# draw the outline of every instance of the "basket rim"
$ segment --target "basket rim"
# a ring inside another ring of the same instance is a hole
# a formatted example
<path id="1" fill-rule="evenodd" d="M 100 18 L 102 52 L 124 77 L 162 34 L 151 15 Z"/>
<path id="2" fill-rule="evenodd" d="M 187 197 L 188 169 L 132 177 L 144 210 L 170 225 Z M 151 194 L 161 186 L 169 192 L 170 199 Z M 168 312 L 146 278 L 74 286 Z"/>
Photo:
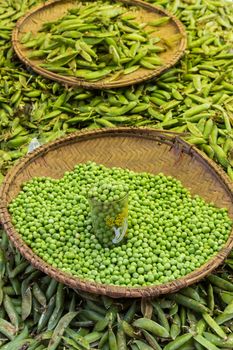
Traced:
<path id="1" fill-rule="evenodd" d="M 23 168 L 42 155 L 47 153 L 64 145 L 87 140 L 91 138 L 118 136 L 140 137 L 150 139 L 159 142 L 164 142 L 177 149 L 180 152 L 188 153 L 192 157 L 196 157 L 202 164 L 206 165 L 209 171 L 221 182 L 233 203 L 233 184 L 223 170 L 213 161 L 195 147 L 180 138 L 176 133 L 144 127 L 121 127 L 117 128 L 108 128 L 93 130 L 84 129 L 39 147 L 19 160 L 15 166 L 9 170 L 0 189 L 0 220 L 9 238 L 20 252 L 33 266 L 59 281 L 73 288 L 92 293 L 106 295 L 116 298 L 123 297 L 131 298 L 144 297 L 150 297 L 175 292 L 180 289 L 197 282 L 209 274 L 220 265 L 230 252 L 233 247 L 233 228 L 225 245 L 218 253 L 199 268 L 184 276 L 171 282 L 158 285 L 139 287 L 127 287 L 102 284 L 90 281 L 70 275 L 46 263 L 29 248 L 18 233 L 11 222 L 11 218 L 7 208 L 7 194 L 11 185 Z"/>
<path id="2" fill-rule="evenodd" d="M 122 82 L 116 80 L 112 82 L 105 82 L 100 80 L 96 82 L 92 82 L 74 77 L 70 76 L 63 76 L 40 67 L 25 55 L 21 49 L 23 45 L 20 43 L 19 38 L 21 27 L 27 19 L 31 17 L 38 12 L 43 11 L 44 9 L 62 2 L 74 2 L 74 0 L 50 0 L 44 4 L 34 7 L 18 20 L 16 25 L 12 32 L 12 44 L 15 51 L 20 60 L 28 67 L 32 69 L 37 73 L 49 79 L 71 86 L 77 86 L 92 89 L 102 89 L 119 88 L 151 80 L 155 78 L 176 64 L 184 54 L 187 46 L 187 36 L 184 25 L 181 22 L 177 17 L 167 10 L 157 5 L 153 5 L 142 0 L 111 0 L 113 1 L 117 1 L 143 8 L 149 11 L 164 15 L 170 17 L 173 22 L 182 36 L 178 47 L 176 51 L 166 63 L 153 70 L 148 70 L 148 73 L 138 78 L 133 76 L 133 72 L 131 78 Z"/>

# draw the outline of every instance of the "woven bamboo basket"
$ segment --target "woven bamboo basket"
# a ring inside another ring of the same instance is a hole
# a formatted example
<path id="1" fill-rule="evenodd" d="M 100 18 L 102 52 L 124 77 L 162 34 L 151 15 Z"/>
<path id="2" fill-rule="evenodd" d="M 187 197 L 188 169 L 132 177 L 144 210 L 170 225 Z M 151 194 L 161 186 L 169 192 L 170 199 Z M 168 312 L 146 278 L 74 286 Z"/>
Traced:
<path id="1" fill-rule="evenodd" d="M 48 78 L 59 82 L 65 84 L 73 86 L 82 86 L 88 88 L 104 89 L 121 87 L 139 83 L 154 78 L 172 66 L 181 58 L 184 53 L 187 43 L 185 30 L 181 22 L 172 14 L 158 6 L 152 5 L 140 0 L 113 0 L 127 4 L 137 6 L 138 10 L 136 13 L 136 21 L 145 23 L 166 16 L 170 17 L 170 21 L 166 24 L 157 28 L 156 32 L 152 33 L 151 37 L 156 36 L 167 39 L 175 35 L 180 35 L 180 39 L 175 42 L 174 46 L 170 47 L 164 52 L 159 55 L 164 63 L 154 70 L 141 68 L 130 74 L 122 76 L 115 80 L 112 80 L 111 76 L 95 82 L 85 80 L 70 76 L 64 76 L 49 71 L 39 66 L 43 62 L 40 59 L 34 60 L 28 58 L 27 56 L 30 50 L 25 48 L 20 42 L 22 35 L 29 31 L 35 34 L 41 27 L 43 23 L 55 20 L 64 16 L 68 10 L 77 6 L 78 0 L 55 0 L 46 2 L 46 3 L 35 8 L 30 11 L 18 21 L 12 35 L 12 40 L 13 46 L 18 56 L 25 64 L 36 72 Z"/>
<path id="2" fill-rule="evenodd" d="M 185 187 L 190 189 L 191 193 L 201 195 L 207 202 L 213 202 L 219 207 L 228 208 L 230 217 L 233 218 L 233 185 L 223 171 L 212 161 L 194 147 L 185 142 L 172 133 L 145 128 L 127 128 L 102 129 L 95 131 L 82 131 L 42 146 L 24 157 L 9 171 L 1 188 L 0 195 L 0 219 L 10 239 L 25 258 L 33 265 L 55 279 L 73 288 L 114 297 L 146 297 L 155 296 L 176 291 L 198 281 L 219 266 L 232 249 L 233 245 L 233 230 L 222 250 L 201 267 L 186 276 L 169 283 L 147 287 L 125 287 L 100 284 L 77 278 L 67 274 L 47 264 L 37 256 L 33 252 L 23 241 L 11 222 L 11 217 L 7 209 L 9 202 L 19 193 L 21 184 L 35 176 L 47 176 L 55 178 L 61 178 L 65 171 L 71 171 L 76 164 L 91 160 L 110 167 L 115 166 L 124 167 L 138 172 L 145 171 L 155 174 L 159 172 L 173 176 L 180 180 Z"/>

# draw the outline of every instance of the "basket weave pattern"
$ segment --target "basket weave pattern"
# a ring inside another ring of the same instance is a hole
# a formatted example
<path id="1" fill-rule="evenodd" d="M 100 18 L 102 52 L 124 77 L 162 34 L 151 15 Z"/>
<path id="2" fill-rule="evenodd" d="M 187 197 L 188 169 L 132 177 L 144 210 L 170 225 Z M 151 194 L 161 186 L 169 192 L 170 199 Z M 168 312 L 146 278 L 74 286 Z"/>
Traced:
<path id="1" fill-rule="evenodd" d="M 108 295 L 112 297 L 148 297 L 173 292 L 198 281 L 217 267 L 229 253 L 233 246 L 233 229 L 223 249 L 200 268 L 185 276 L 172 282 L 156 286 L 136 288 L 132 287 L 110 286 L 88 281 L 71 276 L 47 264 L 37 256 L 33 252 L 23 241 L 11 222 L 11 218 L 7 209 L 8 203 L 19 193 L 21 184 L 35 176 L 49 176 L 55 178 L 63 177 L 65 171 L 71 171 L 76 164 L 91 160 L 109 166 L 117 166 L 127 168 L 138 172 L 145 171 L 155 174 L 159 172 L 176 177 L 191 193 L 201 195 L 207 202 L 213 202 L 219 207 L 227 207 L 230 217 L 233 218 L 233 185 L 223 171 L 212 161 L 199 151 L 171 133 L 145 128 L 116 128 L 114 129 L 103 129 L 96 131 L 82 131 L 43 146 L 24 157 L 16 166 L 9 171 L 1 188 L 0 195 L 0 219 L 9 237 L 22 254 L 36 267 L 61 282 L 75 288 L 94 293 Z"/>

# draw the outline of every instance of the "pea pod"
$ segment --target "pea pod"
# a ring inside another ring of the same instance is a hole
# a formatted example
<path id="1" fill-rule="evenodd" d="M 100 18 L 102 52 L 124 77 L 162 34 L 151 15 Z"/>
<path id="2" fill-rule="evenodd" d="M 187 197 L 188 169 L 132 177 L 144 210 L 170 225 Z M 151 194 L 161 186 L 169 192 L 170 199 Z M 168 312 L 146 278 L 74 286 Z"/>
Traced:
<path id="1" fill-rule="evenodd" d="M 205 313 L 203 313 L 202 316 L 206 322 L 209 326 L 209 327 L 213 329 L 214 332 L 222 338 L 225 339 L 227 338 L 227 335 L 226 334 L 220 326 L 215 321 L 209 314 Z"/>
<path id="2" fill-rule="evenodd" d="M 137 327 L 137 328 L 145 330 L 150 332 L 155 335 L 165 338 L 168 338 L 169 336 L 169 332 L 163 327 L 154 321 L 144 318 L 139 318 L 133 322 L 133 326 Z"/>
<path id="3" fill-rule="evenodd" d="M 203 305 L 199 302 L 197 302 L 197 301 L 185 296 L 178 293 L 170 295 L 169 294 L 168 298 L 175 301 L 179 304 L 184 306 L 197 312 L 204 313 L 204 312 L 208 312 L 208 308 Z"/>
<path id="4" fill-rule="evenodd" d="M 65 330 L 65 334 L 66 334 L 72 339 L 72 343 L 68 344 L 71 345 L 73 344 L 75 347 L 75 344 L 79 345 L 83 348 L 89 350 L 90 348 L 89 342 L 83 337 L 86 335 L 85 333 L 81 334 L 81 330 L 80 330 L 77 332 L 73 331 L 71 328 L 67 327 Z M 68 339 L 63 337 L 64 340 Z"/>
<path id="5" fill-rule="evenodd" d="M 77 316 L 77 312 L 69 312 L 69 313 L 63 316 L 59 321 L 55 329 L 48 345 L 48 350 L 55 350 L 58 346 L 61 340 L 61 338 L 65 330 L 73 319 Z"/>
<path id="6" fill-rule="evenodd" d="M 22 319 L 23 321 L 27 319 L 31 312 L 32 304 L 32 296 L 31 289 L 32 288 L 28 287 L 22 297 Z"/>
<path id="7" fill-rule="evenodd" d="M 126 336 L 123 330 L 121 325 L 118 325 L 117 336 L 116 334 L 117 348 L 119 350 L 127 350 L 127 347 Z"/>
<path id="8" fill-rule="evenodd" d="M 196 115 L 204 111 L 206 111 L 210 108 L 211 104 L 209 103 L 206 103 L 193 107 L 185 112 L 183 115 L 184 118 L 188 118 L 192 116 Z"/>
<path id="9" fill-rule="evenodd" d="M 15 335 L 17 331 L 17 330 L 12 324 L 7 321 L 3 319 L 0 319 L 0 330 L 1 334 L 5 335 L 8 339 L 13 340 Z"/>
<path id="10" fill-rule="evenodd" d="M 5 294 L 4 297 L 3 301 L 3 305 L 9 318 L 14 326 L 15 326 L 17 330 L 19 326 L 19 316 L 15 309 L 15 308 L 9 296 Z"/>
<path id="11" fill-rule="evenodd" d="M 168 343 L 164 348 L 164 350 L 176 350 L 181 348 L 181 346 L 188 342 L 193 336 L 191 333 L 187 333 L 189 334 L 184 334 L 178 337 L 174 340 Z"/>
<path id="12" fill-rule="evenodd" d="M 157 302 L 153 301 L 152 303 L 154 310 L 157 315 L 159 322 L 159 324 L 165 328 L 168 332 L 169 334 L 170 330 L 170 326 L 166 316 L 163 310 Z"/>
<path id="13" fill-rule="evenodd" d="M 24 327 L 20 334 L 15 337 L 14 338 L 14 339 L 10 341 L 10 342 L 6 344 L 1 347 L 1 350 L 15 350 L 17 345 L 18 347 L 18 348 L 22 347 L 25 342 L 25 338 L 26 340 L 29 334 L 28 329 L 27 327 Z"/>
<path id="14" fill-rule="evenodd" d="M 62 284 L 59 284 L 58 287 L 56 295 L 56 305 L 49 320 L 48 325 L 48 330 L 54 329 L 59 320 L 58 318 L 61 314 L 63 310 L 64 296 L 64 288 Z"/>
<path id="15" fill-rule="evenodd" d="M 216 347 L 216 346 L 206 339 L 201 335 L 196 335 L 195 337 L 194 335 L 194 340 L 196 341 L 206 348 L 206 349 L 211 350 L 218 350 L 220 349 Z"/>
<path id="16" fill-rule="evenodd" d="M 33 295 L 40 304 L 44 307 L 45 307 L 47 303 L 46 298 L 43 292 L 39 287 L 37 283 L 34 283 L 32 289 L 32 291 Z"/>

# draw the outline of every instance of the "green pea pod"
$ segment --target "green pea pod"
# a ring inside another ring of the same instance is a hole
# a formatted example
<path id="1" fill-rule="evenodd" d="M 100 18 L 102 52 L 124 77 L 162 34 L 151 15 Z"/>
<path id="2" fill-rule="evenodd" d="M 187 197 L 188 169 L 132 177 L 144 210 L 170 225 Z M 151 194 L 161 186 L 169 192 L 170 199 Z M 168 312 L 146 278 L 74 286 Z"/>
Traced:
<path id="1" fill-rule="evenodd" d="M 230 119 L 228 115 L 224 110 L 223 112 L 223 116 L 225 127 L 226 130 L 230 132 L 231 132 L 232 129 Z"/>
<path id="2" fill-rule="evenodd" d="M 181 321 L 179 315 L 177 314 L 179 313 L 175 314 L 173 320 L 170 331 L 171 337 L 174 340 L 180 335 L 181 331 Z"/>
<path id="3" fill-rule="evenodd" d="M 154 96 L 152 96 L 151 98 L 150 96 L 150 101 L 159 106 L 164 106 L 162 105 L 166 104 L 166 101 L 163 100 Z"/>
<path id="4" fill-rule="evenodd" d="M 68 68 L 60 66 L 56 66 L 51 64 L 43 63 L 44 64 L 40 64 L 40 67 L 44 68 L 52 72 L 58 73 L 64 75 L 74 75 L 73 71 Z"/>
<path id="5" fill-rule="evenodd" d="M 5 320 L 1 318 L 0 319 L 0 330 L 1 334 L 5 335 L 8 339 L 13 340 L 16 334 L 17 330 L 12 324 Z"/>
<path id="6" fill-rule="evenodd" d="M 120 66 L 121 64 L 120 57 L 117 50 L 115 46 L 111 45 L 109 47 L 109 52 L 112 56 L 113 61 L 116 65 Z"/>
<path id="7" fill-rule="evenodd" d="M 97 80 L 103 78 L 111 73 L 112 69 L 107 68 L 105 69 L 94 72 L 89 70 L 81 70 L 83 69 L 76 70 L 75 75 L 76 77 L 85 79 L 90 80 Z"/>
<path id="8" fill-rule="evenodd" d="M 154 321 L 144 318 L 140 318 L 133 322 L 133 326 L 137 327 L 137 328 L 146 330 L 150 332 L 155 335 L 165 338 L 167 338 L 170 336 L 168 331 L 163 327 Z"/>
<path id="9" fill-rule="evenodd" d="M 195 106 L 191 108 L 185 112 L 184 112 L 183 116 L 184 118 L 188 118 L 192 116 L 196 115 L 204 111 L 206 111 L 210 108 L 211 104 L 209 103 L 205 103 L 197 106 Z"/>
<path id="10" fill-rule="evenodd" d="M 137 33 L 130 33 L 128 34 L 124 34 L 123 37 L 124 39 L 132 41 L 146 42 L 147 40 L 147 38 Z"/>
<path id="11" fill-rule="evenodd" d="M 129 67 L 135 66 L 136 63 L 140 62 L 141 59 L 146 56 L 146 55 L 148 51 L 147 49 L 142 49 L 141 51 L 137 53 L 133 59 L 134 60 L 129 60 L 131 61 L 127 64 L 126 69 L 131 68 Z"/>
<path id="12" fill-rule="evenodd" d="M 160 306 L 158 302 L 152 301 L 152 304 L 156 315 L 157 315 L 160 325 L 162 325 L 168 332 L 169 334 L 170 330 L 170 326 L 166 316 L 163 310 Z"/>
<path id="13" fill-rule="evenodd" d="M 25 339 L 29 336 L 28 328 L 26 325 L 21 332 L 20 333 L 20 334 L 15 337 L 14 338 L 13 340 L 6 344 L 1 347 L 1 350 L 16 350 L 16 347 L 21 348 L 22 348 L 22 340 L 24 344 Z"/>
<path id="14" fill-rule="evenodd" d="M 44 307 L 46 307 L 47 302 L 46 299 L 45 295 L 44 295 L 43 291 L 42 291 L 37 283 L 34 283 L 32 289 L 32 291 L 33 295 L 40 304 Z"/>
<path id="15" fill-rule="evenodd" d="M 122 328 L 125 334 L 131 338 L 134 338 L 136 334 L 135 330 L 134 329 L 129 323 L 124 320 L 122 320 L 121 323 Z"/>
<path id="16" fill-rule="evenodd" d="M 193 136 L 202 138 L 203 135 L 202 134 L 196 125 L 187 121 L 187 127 L 189 131 L 190 131 Z"/>
<path id="17" fill-rule="evenodd" d="M 104 319 L 104 318 L 103 314 L 100 314 L 94 311 L 90 310 L 84 310 L 83 308 L 79 314 L 79 316 L 84 316 L 87 320 L 96 321 L 96 322 L 100 320 Z"/>
<path id="18" fill-rule="evenodd" d="M 89 342 L 83 337 L 90 331 L 81 328 L 77 332 L 68 327 L 65 330 L 65 334 L 67 334 L 76 344 L 81 346 L 83 348 L 90 350 L 90 347 Z"/>
<path id="19" fill-rule="evenodd" d="M 32 32 L 31 31 L 27 31 L 29 32 L 24 33 L 20 39 L 20 41 L 23 45 L 24 44 L 30 40 L 32 36 Z"/>
<path id="20" fill-rule="evenodd" d="M 146 340 L 151 347 L 155 350 L 162 350 L 162 349 L 156 339 L 148 332 L 144 330 L 142 332 Z"/>
<path id="21" fill-rule="evenodd" d="M 126 68 L 123 70 L 123 74 L 125 75 L 130 74 L 134 72 L 140 68 L 140 65 L 133 65 L 133 66 Z"/>
<path id="22" fill-rule="evenodd" d="M 32 306 L 32 296 L 31 289 L 32 288 L 28 287 L 25 292 L 22 296 L 22 320 L 25 321 L 29 316 L 31 312 Z"/>
<path id="23" fill-rule="evenodd" d="M 153 70 L 157 67 L 155 65 L 149 62 L 143 58 L 139 60 L 139 62 L 142 67 Z"/>
<path id="24" fill-rule="evenodd" d="M 110 327 L 108 334 L 109 345 L 109 349 L 112 350 L 119 350 L 118 347 L 116 337 L 114 333 Z"/>
<path id="25" fill-rule="evenodd" d="M 209 142 L 213 144 L 217 144 L 217 140 L 219 131 L 217 126 L 218 125 L 214 124 L 210 133 L 209 138 Z"/>
<path id="26" fill-rule="evenodd" d="M 64 302 L 64 287 L 60 282 L 57 289 L 56 298 L 56 305 L 54 310 L 53 311 L 48 323 L 48 330 L 54 329 L 58 321 L 58 315 L 62 313 Z"/>
<path id="27" fill-rule="evenodd" d="M 230 138 L 226 138 L 225 142 L 223 146 L 223 150 L 226 154 L 231 150 L 233 149 L 233 140 Z"/>
<path id="28" fill-rule="evenodd" d="M 202 145 L 208 142 L 205 140 L 203 139 L 205 138 L 199 137 L 194 137 L 196 136 L 187 138 L 185 139 L 190 143 L 194 145 Z"/>
<path id="29" fill-rule="evenodd" d="M 10 272 L 9 277 L 10 278 L 14 278 L 20 273 L 24 271 L 28 265 L 29 265 L 27 261 L 23 261 L 18 265 Z"/>
<path id="30" fill-rule="evenodd" d="M 199 302 L 200 301 L 200 297 L 198 293 L 194 288 L 190 287 L 186 287 L 186 288 L 181 289 L 180 293 L 195 300 Z"/>
<path id="31" fill-rule="evenodd" d="M 176 107 L 180 104 L 180 101 L 174 100 L 170 100 L 172 101 L 166 102 L 161 104 L 161 110 L 165 112 L 166 112 Z"/>
<path id="32" fill-rule="evenodd" d="M 79 46 L 80 46 L 82 50 L 86 51 L 90 56 L 97 59 L 98 57 L 96 53 L 93 49 L 91 49 L 90 45 L 89 45 L 84 41 L 80 40 L 79 42 Z"/>
<path id="33" fill-rule="evenodd" d="M 77 295 L 73 294 L 69 305 L 69 312 L 74 312 L 76 309 L 76 296 Z"/>
<path id="34" fill-rule="evenodd" d="M 127 346 L 126 335 L 123 329 L 119 315 L 118 316 L 118 325 L 116 338 L 118 350 L 127 350 Z"/>
<path id="35" fill-rule="evenodd" d="M 179 92 L 180 91 L 174 88 L 172 88 L 172 95 L 174 98 L 175 99 L 181 101 L 183 100 L 183 97 L 182 94 Z"/>
<path id="36" fill-rule="evenodd" d="M 105 330 L 107 327 L 109 323 L 109 320 L 105 318 L 104 319 L 97 321 L 93 330 L 94 331 L 100 332 Z"/>
<path id="37" fill-rule="evenodd" d="M 69 312 L 60 319 L 57 325 L 49 342 L 48 346 L 48 350 L 55 350 L 58 346 L 65 331 L 65 330 L 73 319 L 77 316 L 77 312 Z"/>
<path id="38" fill-rule="evenodd" d="M 210 145 L 213 150 L 218 161 L 223 167 L 227 168 L 229 164 L 229 162 L 227 158 L 227 156 L 223 149 L 218 145 L 217 144 L 213 144 L 211 143 Z"/>
<path id="39" fill-rule="evenodd" d="M 217 335 L 224 339 L 228 338 L 227 337 L 226 333 L 223 330 L 219 325 L 209 314 L 205 313 L 203 313 L 202 316 L 206 322 L 209 326 Z"/>
<path id="40" fill-rule="evenodd" d="M 17 136 L 9 141 L 8 140 L 7 145 L 10 149 L 14 149 L 18 148 L 23 145 L 29 142 L 30 138 L 27 134 L 26 136 Z"/>
<path id="41" fill-rule="evenodd" d="M 165 17 L 164 15 L 164 17 L 157 19 L 153 21 L 149 21 L 148 24 L 152 26 L 160 26 L 166 24 L 170 21 L 170 17 Z"/>
<path id="42" fill-rule="evenodd" d="M 178 337 L 174 340 L 168 343 L 164 348 L 164 350 L 177 350 L 181 348 L 181 346 L 188 342 L 194 336 L 190 333 L 186 333 L 188 334 L 184 334 Z"/>
<path id="43" fill-rule="evenodd" d="M 206 339 L 201 335 L 200 334 L 195 336 L 194 335 L 194 340 L 196 341 L 205 347 L 206 349 L 211 350 L 218 350 L 220 349 L 216 347 L 216 346 Z"/>
<path id="44" fill-rule="evenodd" d="M 10 320 L 13 325 L 18 329 L 19 325 L 19 316 L 16 311 L 14 306 L 9 296 L 5 294 L 4 297 L 3 301 L 3 305 Z"/>
<path id="45" fill-rule="evenodd" d="M 197 312 L 204 313 L 204 312 L 208 312 L 208 308 L 203 305 L 195 300 L 185 296 L 179 293 L 175 293 L 177 294 L 172 294 L 168 296 L 168 298 L 175 301 L 179 304 L 184 306 Z"/>
<path id="46" fill-rule="evenodd" d="M 205 125 L 205 127 L 203 133 L 203 137 L 207 139 L 208 139 L 209 136 L 212 130 L 214 123 L 212 119 L 208 119 Z"/>
<path id="47" fill-rule="evenodd" d="M 204 319 L 200 319 L 197 323 L 196 326 L 196 330 L 197 334 L 203 334 L 203 333 L 206 329 L 207 325 Z"/>
<path id="48" fill-rule="evenodd" d="M 90 344 L 95 342 L 99 340 L 99 338 L 100 340 L 103 334 L 104 333 L 100 332 L 95 331 L 95 332 L 88 333 L 88 334 L 84 336 L 84 339 L 88 341 L 89 344 L 90 342 Z"/>
<path id="49" fill-rule="evenodd" d="M 83 343 L 81 339 L 82 339 L 81 336 L 79 341 L 75 341 L 72 339 L 68 337 L 62 336 L 62 338 L 64 342 L 68 347 L 70 349 L 83 349 L 83 348 L 89 350 L 90 350 L 90 348 L 88 344 L 85 348 L 85 343 Z M 80 346 L 79 348 L 79 345 L 83 347 L 81 348 Z"/>

